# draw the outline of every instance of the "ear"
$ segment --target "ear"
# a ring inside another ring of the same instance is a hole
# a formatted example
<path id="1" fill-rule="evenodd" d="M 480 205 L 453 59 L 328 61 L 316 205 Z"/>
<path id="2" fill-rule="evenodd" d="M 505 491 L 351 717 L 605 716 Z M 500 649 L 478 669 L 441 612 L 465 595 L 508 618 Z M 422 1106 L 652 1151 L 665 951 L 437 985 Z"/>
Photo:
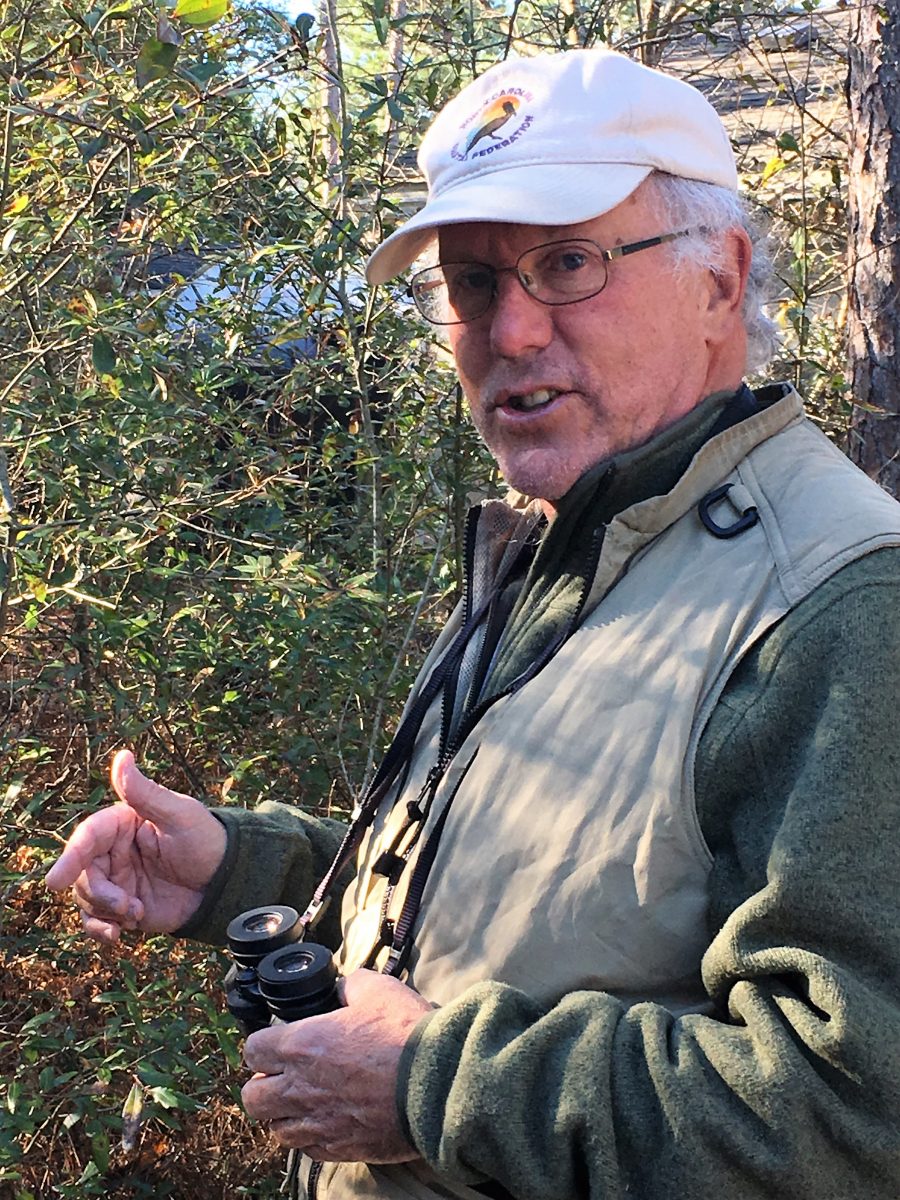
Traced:
<path id="1" fill-rule="evenodd" d="M 742 308 L 752 257 L 752 247 L 746 231 L 738 226 L 723 233 L 723 264 L 716 272 L 710 272 L 708 300 L 708 315 L 710 319 L 710 331 L 713 337 L 718 333 L 725 338 L 733 332 L 735 322 L 741 320 Z"/>

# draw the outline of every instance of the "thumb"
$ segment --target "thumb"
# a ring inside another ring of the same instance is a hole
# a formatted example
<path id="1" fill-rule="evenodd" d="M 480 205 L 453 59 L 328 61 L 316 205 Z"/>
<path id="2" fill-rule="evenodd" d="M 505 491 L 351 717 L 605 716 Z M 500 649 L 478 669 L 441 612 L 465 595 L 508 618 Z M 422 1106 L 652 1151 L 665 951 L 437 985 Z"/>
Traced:
<path id="1" fill-rule="evenodd" d="M 125 749 L 117 752 L 112 761 L 110 770 L 111 784 L 118 797 L 132 808 L 141 817 L 161 826 L 178 827 L 190 820 L 192 809 L 200 802 L 185 794 L 176 792 L 148 778 L 139 769 L 130 750 Z"/>

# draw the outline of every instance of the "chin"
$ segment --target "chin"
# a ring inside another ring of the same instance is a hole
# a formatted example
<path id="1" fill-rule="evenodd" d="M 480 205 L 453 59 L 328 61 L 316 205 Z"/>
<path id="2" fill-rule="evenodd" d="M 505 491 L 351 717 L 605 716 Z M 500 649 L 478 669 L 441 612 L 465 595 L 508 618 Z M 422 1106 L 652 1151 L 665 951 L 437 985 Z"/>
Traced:
<path id="1" fill-rule="evenodd" d="M 595 464 L 555 453 L 537 450 L 526 455 L 517 455 L 499 459 L 499 466 L 504 479 L 511 488 L 525 496 L 552 502 L 561 499 L 587 470 Z M 603 455 L 598 455 L 595 461 L 599 462 Z"/>
<path id="2" fill-rule="evenodd" d="M 507 472 L 501 468 L 501 472 L 508 486 L 526 497 L 554 502 L 562 498 L 577 480 L 583 471 L 569 478 L 561 479 L 552 473 L 532 471 L 516 470 Z"/>

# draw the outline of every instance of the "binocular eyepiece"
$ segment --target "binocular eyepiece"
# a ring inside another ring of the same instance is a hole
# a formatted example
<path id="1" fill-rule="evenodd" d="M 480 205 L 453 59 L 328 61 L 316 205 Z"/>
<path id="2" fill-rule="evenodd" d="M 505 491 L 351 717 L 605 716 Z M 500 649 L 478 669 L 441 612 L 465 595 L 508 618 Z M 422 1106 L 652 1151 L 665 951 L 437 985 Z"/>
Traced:
<path id="1" fill-rule="evenodd" d="M 227 1007 L 246 1035 L 268 1026 L 273 1020 L 289 1022 L 332 1011 L 340 1007 L 337 995 L 337 971 L 331 952 L 321 945 L 301 941 L 304 930 L 298 911 L 288 906 L 272 905 L 248 910 L 230 921 L 226 933 L 228 947 L 234 961 L 225 978 Z"/>

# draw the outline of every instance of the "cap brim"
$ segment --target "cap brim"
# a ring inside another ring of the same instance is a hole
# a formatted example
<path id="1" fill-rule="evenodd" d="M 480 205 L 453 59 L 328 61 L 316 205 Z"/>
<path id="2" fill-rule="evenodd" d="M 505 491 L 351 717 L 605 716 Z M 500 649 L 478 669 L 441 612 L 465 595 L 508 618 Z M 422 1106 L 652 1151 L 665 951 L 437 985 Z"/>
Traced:
<path id="1" fill-rule="evenodd" d="M 547 165 L 528 163 L 469 177 L 435 197 L 378 247 L 367 261 L 366 275 L 370 285 L 384 283 L 410 266 L 428 246 L 438 228 L 445 225 L 473 222 L 491 222 L 536 225 L 548 227 L 572 225 L 591 219 L 611 210 L 628 197 L 653 170 L 650 166 L 613 163 Z"/>

